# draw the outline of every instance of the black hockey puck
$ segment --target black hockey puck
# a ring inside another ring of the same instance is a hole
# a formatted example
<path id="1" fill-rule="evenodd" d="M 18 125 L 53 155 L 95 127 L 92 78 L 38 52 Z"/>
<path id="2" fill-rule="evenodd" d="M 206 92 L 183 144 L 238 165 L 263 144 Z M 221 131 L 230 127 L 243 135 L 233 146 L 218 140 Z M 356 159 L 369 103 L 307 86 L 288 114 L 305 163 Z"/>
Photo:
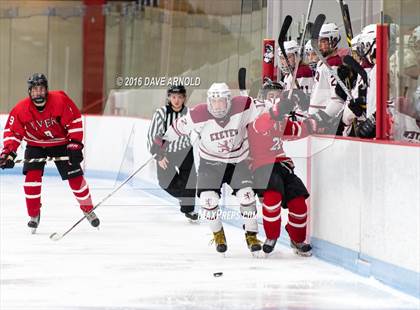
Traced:
<path id="1" fill-rule="evenodd" d="M 212 274 L 214 275 L 212 276 L 217 277 L 221 277 L 223 274 L 223 272 L 216 272 Z"/>

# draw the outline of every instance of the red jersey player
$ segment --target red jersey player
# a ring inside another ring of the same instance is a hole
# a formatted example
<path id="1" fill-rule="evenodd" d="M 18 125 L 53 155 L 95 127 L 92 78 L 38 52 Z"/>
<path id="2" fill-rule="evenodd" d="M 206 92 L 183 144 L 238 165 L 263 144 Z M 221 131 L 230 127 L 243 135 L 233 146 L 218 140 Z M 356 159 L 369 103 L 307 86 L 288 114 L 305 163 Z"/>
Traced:
<path id="1" fill-rule="evenodd" d="M 294 174 L 294 165 L 292 160 L 286 156 L 282 146 L 284 136 L 303 136 L 306 130 L 301 126 L 300 122 L 291 121 L 287 115 L 293 108 L 295 104 L 286 98 L 280 100 L 282 87 L 278 83 L 268 82 L 263 85 L 263 94 L 265 110 L 248 129 L 248 135 L 252 160 L 252 169 L 254 173 L 254 189 L 262 201 L 263 225 L 267 238 L 263 246 L 263 251 L 268 254 L 272 252 L 280 234 L 281 214 L 281 207 L 287 207 L 289 211 L 289 220 L 286 228 L 291 240 L 291 246 L 297 255 L 306 256 L 311 256 L 311 245 L 304 243 L 306 236 L 307 206 L 304 200 L 309 197 L 309 193 L 300 178 Z M 256 102 L 258 107 L 262 102 Z M 277 95 L 272 94 L 277 91 Z"/>
<path id="2" fill-rule="evenodd" d="M 10 113 L 4 131 L 4 145 L 0 155 L 0 165 L 2 169 L 13 168 L 17 150 L 23 139 L 27 142 L 25 153 L 25 160 L 39 158 L 69 156 L 69 161 L 55 161 L 56 166 L 63 180 L 67 180 L 82 210 L 92 226 L 96 227 L 101 223 L 93 211 L 93 206 L 88 186 L 83 176 L 83 172 L 80 164 L 83 159 L 82 151 L 83 147 L 83 128 L 81 114 L 74 102 L 62 91 L 48 91 L 48 81 L 44 74 L 35 73 L 28 80 L 28 90 L 29 96 L 17 103 Z M 23 167 L 23 173 L 25 177 L 24 189 L 28 214 L 30 218 L 28 225 L 34 234 L 40 222 L 41 194 L 42 179 L 45 162 L 36 162 L 30 163 L 26 162 Z"/>

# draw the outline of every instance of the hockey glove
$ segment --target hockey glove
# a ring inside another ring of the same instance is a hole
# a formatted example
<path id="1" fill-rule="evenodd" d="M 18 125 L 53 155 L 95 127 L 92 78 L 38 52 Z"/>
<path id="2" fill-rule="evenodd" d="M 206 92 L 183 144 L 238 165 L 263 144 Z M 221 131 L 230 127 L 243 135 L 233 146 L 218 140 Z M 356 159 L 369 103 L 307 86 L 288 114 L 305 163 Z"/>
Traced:
<path id="1" fill-rule="evenodd" d="M 289 100 L 288 98 L 284 98 L 280 100 L 276 100 L 276 101 L 272 108 L 269 109 L 269 112 L 272 119 L 278 121 L 283 120 L 285 115 L 290 113 L 294 110 L 295 104 L 293 100 Z"/>
<path id="2" fill-rule="evenodd" d="M 349 109 L 358 117 L 360 117 L 366 109 L 366 106 L 365 99 L 360 97 L 352 100 L 351 99 L 348 105 Z"/>
<path id="3" fill-rule="evenodd" d="M 358 131 L 359 137 L 364 138 L 374 138 L 376 134 L 376 113 L 375 113 L 372 115 L 363 122 L 358 126 Z"/>
<path id="4" fill-rule="evenodd" d="M 151 154 L 154 155 L 156 154 L 156 160 L 160 160 L 164 157 L 166 145 L 166 141 L 159 137 L 156 137 L 154 140 L 152 145 L 150 149 Z"/>
<path id="5" fill-rule="evenodd" d="M 309 107 L 310 102 L 310 98 L 305 92 L 300 89 L 294 89 L 292 93 L 292 97 L 291 98 L 298 106 L 302 111 L 307 111 Z"/>
<path id="6" fill-rule="evenodd" d="M 341 80 L 345 83 L 347 87 L 351 90 L 355 85 L 357 77 L 357 74 L 350 68 L 347 66 L 343 65 L 337 68 L 337 74 Z M 337 82 L 335 89 L 335 91 L 337 95 L 338 96 L 345 101 L 347 100 L 347 95 L 340 85 Z"/>
<path id="7" fill-rule="evenodd" d="M 303 120 L 303 124 L 306 129 L 309 135 L 310 134 L 314 134 L 318 132 L 318 125 L 316 121 L 311 117 L 306 118 L 308 119 Z"/>
<path id="8" fill-rule="evenodd" d="M 83 143 L 73 140 L 75 141 L 70 140 L 69 144 L 67 144 L 67 156 L 69 157 L 69 161 L 71 165 L 76 165 L 83 161 L 83 155 L 82 150 L 84 146 Z"/>
<path id="9" fill-rule="evenodd" d="M 0 168 L 4 169 L 8 169 L 13 168 L 15 164 L 14 159 L 15 159 L 17 155 L 16 152 L 7 150 L 8 149 L 4 149 L 0 155 Z"/>
<path id="10" fill-rule="evenodd" d="M 323 133 L 324 131 L 323 129 L 327 128 L 330 126 L 332 119 L 328 114 L 321 110 L 316 113 L 311 115 L 305 120 L 304 121 L 305 126 L 306 126 L 309 133 Z"/>

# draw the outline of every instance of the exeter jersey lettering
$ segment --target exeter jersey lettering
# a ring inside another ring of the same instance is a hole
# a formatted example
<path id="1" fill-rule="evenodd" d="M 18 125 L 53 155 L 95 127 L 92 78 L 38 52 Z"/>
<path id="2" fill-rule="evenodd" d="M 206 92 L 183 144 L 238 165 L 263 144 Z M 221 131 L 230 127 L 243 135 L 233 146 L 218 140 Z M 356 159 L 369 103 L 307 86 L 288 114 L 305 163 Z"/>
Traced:
<path id="1" fill-rule="evenodd" d="M 171 141 L 182 135 L 187 135 L 193 130 L 200 134 L 199 146 L 198 144 L 200 157 L 208 160 L 237 163 L 247 158 L 249 151 L 249 147 L 246 126 L 256 118 L 258 114 L 256 108 L 249 97 L 239 96 L 232 98 L 231 108 L 227 116 L 222 119 L 216 119 L 207 111 L 207 104 L 200 104 L 191 109 L 187 115 L 176 120 L 173 125 L 167 132 L 164 138 Z"/>

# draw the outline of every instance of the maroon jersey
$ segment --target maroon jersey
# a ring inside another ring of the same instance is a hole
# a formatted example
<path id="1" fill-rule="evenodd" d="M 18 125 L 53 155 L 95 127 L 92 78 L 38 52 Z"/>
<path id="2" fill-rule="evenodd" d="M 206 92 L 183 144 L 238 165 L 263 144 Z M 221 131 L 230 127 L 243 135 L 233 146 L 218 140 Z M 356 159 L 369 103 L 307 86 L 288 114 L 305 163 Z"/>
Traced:
<path id="1" fill-rule="evenodd" d="M 252 160 L 252 169 L 254 170 L 264 165 L 287 161 L 293 165 L 292 160 L 288 157 L 286 155 L 283 149 L 283 141 L 286 135 L 288 139 L 295 137 L 301 137 L 307 134 L 300 122 L 292 121 L 286 117 L 284 121 L 273 121 L 268 113 L 264 113 L 256 119 L 248 128 L 248 137 L 250 145 L 250 153 Z"/>
<path id="2" fill-rule="evenodd" d="M 63 145 L 67 144 L 69 140 L 73 140 L 81 142 L 83 139 L 83 128 L 81 114 L 74 102 L 62 91 L 48 91 L 48 98 L 43 111 L 39 112 L 28 97 L 20 101 L 12 110 L 9 115 L 5 128 L 3 137 L 4 149 L 11 151 L 16 151 L 22 141 L 25 140 L 28 145 L 34 146 L 49 147 Z"/>

